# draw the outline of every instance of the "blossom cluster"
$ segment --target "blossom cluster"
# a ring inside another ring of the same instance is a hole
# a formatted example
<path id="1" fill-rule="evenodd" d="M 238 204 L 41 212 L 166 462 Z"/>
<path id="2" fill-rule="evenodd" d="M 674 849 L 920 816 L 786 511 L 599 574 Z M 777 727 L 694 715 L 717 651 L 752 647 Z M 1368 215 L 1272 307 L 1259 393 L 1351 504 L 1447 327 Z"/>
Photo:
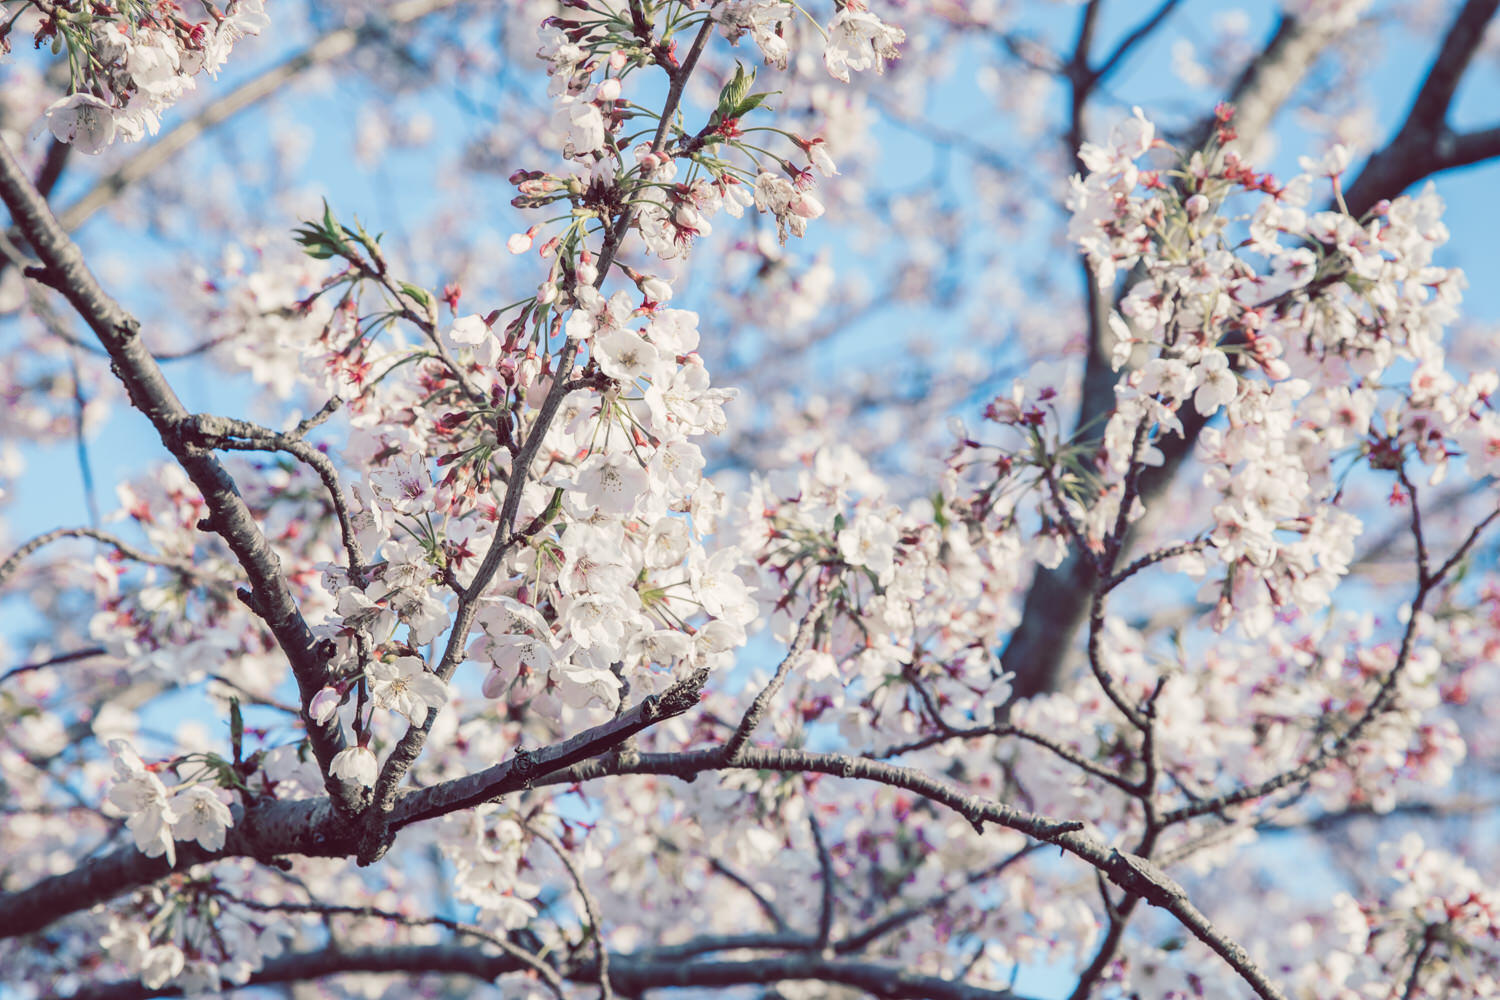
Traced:
<path id="1" fill-rule="evenodd" d="M 1500 936 L 1500 899 L 1478 872 L 1456 855 L 1425 843 L 1421 835 L 1411 832 L 1398 841 L 1381 844 L 1376 861 L 1383 876 L 1378 894 L 1363 900 L 1342 892 L 1335 897 L 1330 922 L 1337 949 L 1303 968 L 1298 985 L 1313 997 L 1378 995 L 1395 982 L 1411 983 L 1404 996 L 1425 998 L 1442 996 L 1456 990 L 1467 996 L 1485 996 L 1500 989 L 1500 955 L 1495 948 Z"/>
<path id="2" fill-rule="evenodd" d="M 231 0 L 224 11 L 212 10 L 212 18 L 197 22 L 187 21 L 174 3 L 90 4 L 87 11 L 72 12 L 61 5 L 49 5 L 35 32 L 38 46 L 49 40 L 68 49 L 74 74 L 68 95 L 47 106 L 43 122 L 58 142 L 67 143 L 85 154 L 97 154 L 118 140 L 130 142 L 158 132 L 162 113 L 196 85 L 195 77 L 203 71 L 214 77 L 225 63 L 234 44 L 247 35 L 256 35 L 269 24 L 262 0 Z"/>
<path id="3" fill-rule="evenodd" d="M 169 865 L 175 865 L 175 842 L 193 840 L 208 851 L 218 850 L 224 846 L 227 831 L 233 824 L 232 814 L 214 789 L 202 783 L 181 784 L 169 791 L 152 768 L 148 768 L 124 740 L 112 740 L 110 745 L 115 771 L 107 801 L 126 816 L 126 825 L 139 849 L 149 857 L 166 856 Z"/>
<path id="4" fill-rule="evenodd" d="M 1216 606 L 1221 627 L 1235 621 L 1251 635 L 1264 633 L 1280 603 L 1320 609 L 1348 568 L 1360 520 L 1340 509 L 1341 467 L 1351 455 L 1372 471 L 1403 471 L 1409 461 L 1429 466 L 1428 483 L 1439 483 L 1451 458 L 1468 455 L 1475 474 L 1488 474 L 1500 424 L 1488 399 L 1500 380 L 1489 370 L 1460 381 L 1446 370 L 1440 338 L 1462 295 L 1463 274 L 1431 264 L 1433 251 L 1447 240 L 1440 201 L 1432 191 L 1381 203 L 1362 221 L 1338 209 L 1308 210 L 1320 180 L 1334 193 L 1349 156 L 1338 146 L 1322 161 L 1303 160 L 1304 173 L 1283 185 L 1248 168 L 1231 145 L 1193 153 L 1178 172 L 1142 171 L 1134 162 L 1154 146 L 1154 127 L 1139 114 L 1114 130 L 1108 146 L 1085 146 L 1080 156 L 1091 172 L 1074 180 L 1072 231 L 1102 284 L 1141 261 L 1144 272 L 1111 318 L 1115 367 L 1132 364 L 1104 434 L 1105 463 L 1118 478 L 1135 462 L 1162 463 L 1159 441 L 1185 434 L 1183 416 L 1191 412 L 1201 424 L 1223 410 L 1228 426 L 1207 426 L 1197 438 L 1205 486 L 1217 495 L 1206 549 L 1224 569 L 1205 583 L 1200 598 Z M 1219 210 L 1240 191 L 1257 200 L 1236 242 L 1233 221 Z M 1400 392 L 1393 367 L 1416 366 Z M 1228 113 L 1221 116 L 1220 134 L 1233 138 Z"/>
<path id="5" fill-rule="evenodd" d="M 1014 626 L 1018 613 L 1013 599 L 1023 581 L 1024 547 L 1019 532 L 995 528 L 1006 518 L 950 488 L 904 510 L 892 502 L 880 477 L 849 447 L 830 446 L 815 453 L 800 467 L 753 482 L 732 522 L 742 551 L 754 554 L 761 591 L 778 595 L 773 621 L 783 635 L 791 634 L 823 592 L 831 608 L 808 657 L 796 672 L 801 723 L 808 727 L 826 716 L 854 746 L 917 735 L 929 728 L 986 721 L 993 708 L 1007 701 L 1008 681 L 998 662 L 991 637 Z"/>
<path id="6" fill-rule="evenodd" d="M 127 841 L 174 870 L 155 885 L 73 917 L 58 954 L 25 959 L 57 983 L 80 948 L 153 990 L 207 991 L 241 983 L 287 947 L 344 956 L 437 943 L 536 960 L 502 989 L 597 989 L 605 952 L 694 972 L 741 945 L 800 938 L 804 914 L 818 914 L 826 962 L 869 961 L 998 992 L 1034 962 L 1089 969 L 1098 995 L 1238 996 L 1241 977 L 1110 873 L 1040 846 L 1137 852 L 1158 864 L 1274 977 L 1316 1000 L 1390 994 L 1483 996 L 1496 991 L 1494 901 L 1473 864 L 1408 838 L 1381 854 L 1379 887 L 1293 908 L 1290 943 L 1219 902 L 1261 890 L 1250 843 L 1306 819 L 1384 817 L 1500 751 L 1481 724 L 1500 694 L 1486 667 L 1500 647 L 1500 593 L 1445 560 L 1470 527 L 1433 510 L 1440 483 L 1500 473 L 1494 374 L 1457 375 L 1442 343 L 1464 290 L 1462 273 L 1434 264 L 1447 233 L 1431 190 L 1381 203 L 1356 218 L 1342 203 L 1349 154 L 1338 146 L 1286 184 L 1251 167 L 1223 108 L 1207 147 L 1176 157 L 1142 111 L 1080 150 L 1069 231 L 1105 296 L 1129 276 L 1105 325 L 1115 377 L 1099 422 L 1073 421 L 1072 363 L 1028 364 L 1055 346 L 1025 344 L 1009 389 L 978 351 L 954 365 L 986 369 L 971 383 L 871 377 L 851 399 L 757 398 L 766 440 L 753 441 L 718 362 L 739 316 L 785 326 L 768 341 L 792 357 L 825 304 L 853 302 L 825 250 L 805 269 L 793 242 L 867 178 L 855 123 L 870 105 L 827 82 L 885 70 L 906 36 L 859 0 L 838 0 L 822 23 L 787 0 L 515 5 L 501 14 L 548 74 L 529 167 L 511 174 L 517 210 L 541 213 L 478 265 L 517 294 L 441 278 L 454 256 L 393 248 L 330 206 L 296 232 L 305 254 L 257 236 L 180 293 L 208 355 L 289 413 L 269 427 L 215 417 L 179 430 L 195 449 L 269 452 L 223 461 L 311 632 L 316 681 L 296 691 L 255 599 L 188 477 L 173 465 L 121 488 L 119 523 L 152 549 L 139 568 L 124 549 L 40 581 L 30 599 L 61 621 L 74 586 L 101 606 L 75 636 L 96 645 L 59 688 L 47 670 L 21 672 L 0 696 L 22 716 L 0 748 L 0 776 L 19 793 L 8 845 L 68 832 L 67 851 L 26 846 L 6 870 L 7 888 Z M 464 810 L 403 825 L 386 861 L 358 870 L 343 857 L 183 861 L 257 841 L 256 816 L 289 807 L 336 812 L 335 834 L 378 833 L 376 808 L 527 761 L 591 727 L 612 725 L 678 683 L 702 701 L 587 762 Z M 56 808 L 72 787 L 19 788 L 63 756 L 72 735 L 51 709 L 78 687 L 118 681 L 156 693 L 200 684 L 203 699 L 231 710 L 232 765 L 189 722 L 157 765 L 133 752 L 161 735 L 122 709 L 83 719 L 113 756 L 78 769 L 104 810 Z M 103 81 L 50 120 L 86 148 L 102 105 L 143 127 L 211 61 L 155 55 L 177 23 L 146 19 L 104 46 Z M 890 302 L 937 282 L 950 228 L 984 227 L 922 191 L 891 203 L 910 268 Z M 1421 553 L 1414 593 L 1358 579 L 1373 508 Z M 734 249 L 757 274 L 733 311 L 695 303 L 702 248 L 752 230 Z M 1061 632 L 1054 689 L 1017 695 L 1028 663 L 1004 645 L 1036 626 Z M 946 464 L 923 451 L 963 396 L 954 384 L 986 385 L 978 429 L 954 419 Z M 1051 585 L 1084 593 L 1082 637 L 1030 603 Z M 712 472 L 728 433 L 753 461 L 773 452 L 786 468 L 739 478 Z M 1284 4 L 1314 30 L 1341 31 L 1360 2 Z M 436 877 L 473 922 L 423 916 Z M 908 409 L 856 435 L 858 414 L 905 392 Z M 1153 492 L 1154 470 L 1182 461 L 1186 499 Z M 960 3 L 933 15 L 973 28 L 993 12 Z M 767 80 L 730 61 L 754 43 Z M 219 29 L 260 12 L 248 2 L 213 20 Z M 241 699 L 269 724 L 244 727 Z"/>

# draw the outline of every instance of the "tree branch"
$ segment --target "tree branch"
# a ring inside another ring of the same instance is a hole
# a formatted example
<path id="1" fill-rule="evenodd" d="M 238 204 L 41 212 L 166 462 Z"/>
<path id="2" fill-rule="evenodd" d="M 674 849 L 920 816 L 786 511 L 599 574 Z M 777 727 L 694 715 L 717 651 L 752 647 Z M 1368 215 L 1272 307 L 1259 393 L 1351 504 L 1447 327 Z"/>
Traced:
<path id="1" fill-rule="evenodd" d="M 1500 130 L 1493 129 L 1460 137 L 1454 134 L 1447 123 L 1453 98 L 1484 36 L 1487 24 L 1500 6 L 1500 0 L 1467 0 L 1449 27 L 1401 127 L 1388 145 L 1372 156 L 1344 196 L 1350 213 L 1360 218 L 1382 199 L 1394 198 L 1411 185 L 1432 174 L 1494 156 L 1500 143 Z"/>
<path id="2" fill-rule="evenodd" d="M 64 230 L 73 231 L 116 198 L 124 189 L 149 177 L 205 133 L 266 98 L 306 71 L 350 53 L 364 40 L 384 34 L 389 28 L 408 24 L 455 5 L 461 0 L 404 0 L 379 11 L 370 11 L 361 25 L 329 31 L 306 48 L 198 110 L 195 115 L 163 134 L 158 140 L 136 153 L 98 181 L 83 195 L 59 213 L 59 220 Z"/>
<path id="3" fill-rule="evenodd" d="M 234 481 L 212 455 L 183 441 L 176 428 L 189 414 L 140 339 L 138 321 L 104 291 L 88 267 L 79 248 L 68 237 L 10 151 L 0 143 L 0 198 L 46 269 L 38 276 L 61 293 L 91 328 L 112 358 L 112 369 L 124 385 L 133 406 L 149 418 L 163 442 L 199 490 L 210 513 L 199 525 L 222 536 L 249 578 L 258 609 L 290 663 L 299 688 L 306 730 L 330 792 L 345 807 L 352 808 L 357 796 L 353 788 L 329 776 L 328 767 L 334 755 L 344 748 L 343 734 L 335 718 L 317 725 L 306 708 L 324 683 L 327 665 L 281 571 L 280 562 L 240 495 Z"/>
<path id="4" fill-rule="evenodd" d="M 147 553 L 113 535 L 91 527 L 56 528 L 32 538 L 22 545 L 0 564 L 0 587 L 14 574 L 26 558 L 51 542 L 67 538 L 89 538 L 111 546 L 124 557 L 145 564 L 163 567 L 195 579 L 202 577 L 191 562 Z"/>
<path id="5" fill-rule="evenodd" d="M 567 850 L 555 836 L 529 823 L 526 827 L 531 834 L 550 848 L 566 870 L 578 893 L 594 939 L 601 1000 L 613 1000 L 609 971 L 609 956 L 603 939 L 602 918 L 599 909 L 580 872 L 569 856 Z"/>
<path id="6" fill-rule="evenodd" d="M 52 666 L 64 664 L 97 657 L 107 654 L 107 650 L 103 647 L 96 646 L 53 656 L 44 660 L 23 664 L 9 669 L 4 673 L 0 675 L 0 686 L 15 676 Z"/>
<path id="7" fill-rule="evenodd" d="M 372 906 L 361 907 L 310 902 L 263 903 L 233 895 L 221 890 L 216 894 L 231 904 L 262 913 L 292 913 L 313 914 L 324 917 L 345 916 L 385 921 L 411 927 L 440 926 L 462 936 L 472 937 L 499 948 L 505 953 L 538 974 L 560 1000 L 565 1000 L 563 983 L 555 970 L 536 955 L 506 939 L 490 933 L 474 925 L 439 916 L 415 917 Z"/>
<path id="8" fill-rule="evenodd" d="M 1264 1000 L 1284 1000 L 1285 996 L 1241 946 L 1226 936 L 1192 904 L 1183 888 L 1144 858 L 1112 849 L 1078 821 L 1061 821 L 969 794 L 920 771 L 847 755 L 800 750 L 745 747 L 731 766 L 717 748 L 673 754 L 643 754 L 624 759 L 591 761 L 553 774 L 537 783 L 576 783 L 616 774 L 671 775 L 688 781 L 701 772 L 736 768 L 797 773 L 817 773 L 869 781 L 900 788 L 955 811 L 980 829 L 986 822 L 1009 828 L 1056 846 L 1090 864 L 1125 891 L 1171 913 L 1191 934 L 1217 954 Z"/>
<path id="9" fill-rule="evenodd" d="M 771 700 L 783 684 L 791 669 L 805 654 L 815 633 L 820 618 L 828 603 L 828 596 L 824 593 L 819 595 L 802 619 L 787 653 L 773 676 L 748 707 L 735 731 L 724 745 L 723 752 L 726 760 L 732 762 L 746 744 L 762 720 Z"/>
<path id="10" fill-rule="evenodd" d="M 1087 559 L 1074 549 L 1055 570 L 1039 569 L 1027 594 L 1019 624 L 1005 646 L 1001 660 L 1014 677 L 1014 697 L 1024 698 L 1055 689 L 1074 637 L 1085 622 L 1095 574 Z M 1245 145 L 1253 144 L 1266 129 L 1334 35 L 1290 18 L 1282 20 L 1264 50 L 1248 65 L 1226 98 L 1236 106 L 1235 127 Z M 1098 433 L 1114 406 L 1116 374 L 1111 366 L 1107 319 L 1114 297 L 1106 290 L 1099 290 L 1085 262 L 1083 266 L 1090 347 L 1085 362 L 1080 410 L 1075 435 L 1085 439 Z M 1184 434 L 1158 443 L 1166 463 L 1142 477 L 1141 500 L 1149 508 L 1160 497 L 1185 459 L 1205 421 L 1194 412 L 1183 415 Z M 1084 106 L 1088 95 L 1075 85 L 1071 141 L 1082 142 Z M 1213 123 L 1209 118 L 1187 144 L 1192 148 L 1201 147 L 1212 133 Z"/>
<path id="11" fill-rule="evenodd" d="M 1436 924 L 1428 924 L 1424 929 L 1421 946 L 1414 959 L 1412 968 L 1402 993 L 1402 1000 L 1414 1000 L 1418 995 L 1418 991 L 1422 969 L 1438 938 L 1441 926 Z"/>
<path id="12" fill-rule="evenodd" d="M 566 741 L 532 752 L 518 750 L 510 759 L 483 771 L 411 792 L 397 799 L 389 815 L 390 828 L 393 833 L 408 825 L 476 805 L 533 784 L 548 784 L 550 775 L 613 750 L 635 734 L 663 720 L 679 715 L 698 704 L 708 671 L 702 669 L 658 696 L 648 696 L 633 708 L 613 720 L 583 732 Z"/>
<path id="13" fill-rule="evenodd" d="M 1500 516 L 1499 507 L 1474 527 L 1464 541 L 1437 570 L 1426 576 L 1414 593 L 1396 659 L 1362 713 L 1345 732 L 1302 763 L 1261 782 L 1213 797 L 1199 800 L 1165 814 L 1160 819 L 1164 826 L 1199 816 L 1218 812 L 1306 781 L 1319 771 L 1343 756 L 1391 704 L 1395 697 L 1397 685 L 1410 659 L 1415 643 L 1420 613 L 1429 595 L 1471 550 L 1484 530 Z"/>
<path id="14" fill-rule="evenodd" d="M 265 861 L 277 856 L 341 857 L 352 853 L 353 845 L 329 798 L 321 797 L 313 799 L 257 803 L 250 807 L 232 806 L 235 822 L 227 832 L 225 846 L 216 852 L 204 849 L 194 840 L 176 844 L 177 866 L 169 866 L 164 856 L 148 857 L 132 846 L 76 865 L 71 871 L 47 878 L 26 889 L 0 895 L 0 938 L 36 933 L 55 920 L 163 878 L 173 871 L 185 871 L 195 865 L 228 857 L 251 857 Z"/>
<path id="15" fill-rule="evenodd" d="M 834 948 L 836 952 L 843 953 L 861 950 L 869 944 L 948 902 L 961 890 L 997 876 L 1041 847 L 1040 843 L 1030 843 L 998 862 L 969 875 L 958 885 L 951 889 L 936 893 L 927 899 L 897 911 L 854 933 L 836 942 Z"/>
<path id="16" fill-rule="evenodd" d="M 362 585 L 364 581 L 365 558 L 358 541 L 337 471 L 328 455 L 301 439 L 304 434 L 333 411 L 338 401 L 336 396 L 315 415 L 302 423 L 292 434 L 282 434 L 244 421 L 204 414 L 195 414 L 178 424 L 182 431 L 211 449 L 285 452 L 312 468 L 323 483 L 338 521 L 351 579 Z"/>
<path id="17" fill-rule="evenodd" d="M 822 831 L 811 808 L 808 814 L 809 826 L 819 862 L 821 885 L 819 918 L 816 945 L 817 950 L 826 953 L 830 945 L 834 915 L 834 872 L 832 858 L 826 845 Z"/>
<path id="18" fill-rule="evenodd" d="M 575 338 L 565 338 L 549 389 L 513 465 L 495 534 L 468 589 L 460 597 L 444 652 L 434 672 L 447 681 L 461 660 L 480 599 L 517 538 L 515 527 L 524 490 L 543 440 L 566 395 L 569 375 L 577 358 L 579 343 Z M 398 785 L 419 755 L 440 711 L 432 708 L 421 725 L 409 727 L 388 756 L 375 785 L 368 817 L 366 840 L 358 859 L 367 865 L 388 850 L 387 823 Z M 714 18 L 705 17 L 684 61 L 676 68 L 665 67 L 671 80 L 652 148 L 662 150 L 671 120 L 675 117 L 686 82 L 696 66 L 714 26 Z M 633 204 L 622 211 L 601 246 L 595 288 L 603 287 L 637 209 Z"/>
<path id="19" fill-rule="evenodd" d="M 770 900 L 754 886 L 750 880 L 730 867 L 720 859 L 716 857 L 709 859 L 709 865 L 713 871 L 737 885 L 751 896 L 757 905 L 782 935 L 790 934 L 790 926 Z"/>
<path id="20" fill-rule="evenodd" d="M 265 862 L 277 856 L 354 857 L 359 849 L 359 833 L 328 797 L 312 799 L 258 802 L 249 807 L 235 806 L 235 820 L 220 851 L 207 851 L 194 842 L 178 842 L 175 870 L 161 857 L 148 857 L 132 846 L 80 864 L 69 872 L 45 879 L 26 889 L 0 895 L 0 938 L 36 932 L 55 920 L 195 865 L 231 857 L 251 857 Z M 508 760 L 479 773 L 410 792 L 398 800 L 392 823 L 394 829 L 446 814 L 529 786 L 534 780 L 607 751 L 638 731 L 696 706 L 707 672 L 701 671 L 661 695 L 649 697 L 623 716 L 532 754 L 520 749 Z"/>
<path id="21" fill-rule="evenodd" d="M 743 748 L 735 765 L 726 765 L 720 747 L 677 754 L 635 754 L 565 763 L 589 755 L 587 733 L 539 753 L 541 763 L 522 753 L 486 772 L 411 793 L 398 802 L 392 820 L 405 824 L 449 812 L 533 784 L 578 783 L 609 775 L 657 774 L 689 779 L 702 772 L 735 768 L 821 774 L 864 780 L 901 788 L 957 812 L 979 828 L 987 821 L 1059 847 L 1098 869 L 1123 890 L 1171 913 L 1191 933 L 1227 962 L 1263 1000 L 1285 999 L 1240 945 L 1225 936 L 1191 902 L 1183 889 L 1144 858 L 1111 849 L 1079 821 L 1061 821 L 972 795 L 919 771 L 846 755 L 787 749 Z M 178 846 L 179 869 L 228 855 L 266 858 L 279 854 L 341 857 L 352 853 L 355 837 L 326 798 L 269 804 L 246 812 L 231 830 L 224 850 L 209 853 L 191 841 Z M 113 854 L 19 892 L 0 897 L 0 937 L 33 932 L 55 919 L 166 875 L 166 862 L 130 849 Z M 631 713 L 589 732 L 619 732 L 623 721 L 649 704 L 649 699 Z M 611 975 L 616 988 L 631 993 L 618 975 Z M 889 996 L 925 995 L 887 992 Z"/>
<path id="22" fill-rule="evenodd" d="M 771 984 L 787 981 L 818 981 L 852 986 L 880 998 L 923 1000 L 1026 1000 L 1009 990 L 989 989 L 957 981 L 915 974 L 892 966 L 805 955 L 737 961 L 689 962 L 631 960 L 630 956 L 613 956 L 610 977 L 614 989 L 632 995 L 654 989 Z M 243 985 L 247 986 L 308 981 L 344 973 L 383 973 L 415 975 L 461 975 L 488 982 L 506 974 L 521 971 L 526 967 L 509 955 L 489 953 L 480 948 L 449 945 L 417 946 L 406 945 L 343 949 L 335 947 L 285 956 L 269 961 Z M 75 993 L 69 1000 L 128 1000 L 181 995 L 170 987 L 151 991 L 135 981 L 98 984 Z M 569 967 L 565 977 L 578 983 L 597 980 L 593 962 Z"/>
<path id="23" fill-rule="evenodd" d="M 1123 38 L 1093 73 L 1095 81 L 1101 81 L 1108 78 L 1131 51 L 1154 32 L 1171 14 L 1182 0 L 1164 0 L 1152 14 Z"/>

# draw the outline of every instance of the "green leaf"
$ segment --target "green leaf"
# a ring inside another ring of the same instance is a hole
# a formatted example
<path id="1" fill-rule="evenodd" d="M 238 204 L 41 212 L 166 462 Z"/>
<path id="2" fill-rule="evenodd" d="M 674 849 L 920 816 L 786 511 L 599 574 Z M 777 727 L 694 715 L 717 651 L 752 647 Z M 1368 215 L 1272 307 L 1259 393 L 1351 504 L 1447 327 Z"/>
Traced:
<path id="1" fill-rule="evenodd" d="M 402 292 L 418 302 L 425 308 L 430 308 L 433 302 L 432 297 L 425 289 L 406 282 L 401 282 L 400 285 Z"/>
<path id="2" fill-rule="evenodd" d="M 737 62 L 735 76 L 722 87 L 716 111 L 720 120 L 739 116 L 737 110 L 746 99 L 755 78 L 754 72 L 746 73 L 744 65 Z"/>
<path id="3" fill-rule="evenodd" d="M 536 528 L 539 531 L 556 519 L 561 510 L 564 492 L 563 488 L 555 488 L 552 496 L 546 508 L 535 522 Z"/>
<path id="4" fill-rule="evenodd" d="M 338 239 L 338 226 L 334 217 L 331 212 L 331 208 L 326 199 L 323 199 L 323 231 L 333 238 Z"/>
<path id="5" fill-rule="evenodd" d="M 732 117 L 740 118 L 761 106 L 767 99 L 780 91 L 774 92 L 765 92 L 749 95 L 741 100 L 736 106 Z"/>
<path id="6" fill-rule="evenodd" d="M 303 246 L 305 254 L 315 259 L 327 259 L 335 256 L 335 252 L 330 246 L 321 231 L 310 226 L 293 230 L 294 240 Z"/>
<path id="7" fill-rule="evenodd" d="M 934 511 L 934 518 L 936 525 L 940 528 L 946 528 L 949 522 L 945 512 L 945 500 L 942 493 L 938 492 L 933 496 L 932 500 Z"/>

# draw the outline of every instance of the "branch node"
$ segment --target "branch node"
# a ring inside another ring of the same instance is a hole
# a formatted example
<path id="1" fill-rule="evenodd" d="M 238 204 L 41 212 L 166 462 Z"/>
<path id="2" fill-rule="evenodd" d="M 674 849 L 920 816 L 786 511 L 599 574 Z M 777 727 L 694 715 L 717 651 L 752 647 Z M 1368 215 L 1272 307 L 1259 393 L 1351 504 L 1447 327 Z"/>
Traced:
<path id="1" fill-rule="evenodd" d="M 975 802 L 964 813 L 964 817 L 971 825 L 977 834 L 984 834 L 984 822 L 983 807 Z"/>
<path id="2" fill-rule="evenodd" d="M 1110 880 L 1130 895 L 1140 897 L 1153 906 L 1169 908 L 1183 897 L 1182 891 L 1166 874 L 1145 858 L 1119 851 L 1116 847 L 1111 852 L 1106 864 L 1105 871 Z"/>
<path id="3" fill-rule="evenodd" d="M 31 279 L 61 292 L 64 282 L 63 277 L 47 265 L 40 264 L 26 266 L 23 270 L 24 277 Z"/>
<path id="4" fill-rule="evenodd" d="M 236 597 L 255 615 L 263 619 L 267 619 L 267 614 L 258 598 L 252 590 L 243 586 L 236 589 Z"/>
<path id="5" fill-rule="evenodd" d="M 365 815 L 360 833 L 356 857 L 356 864 L 361 867 L 367 867 L 383 858 L 394 842 L 395 837 L 390 830 L 388 811 L 373 806 Z"/>
<path id="6" fill-rule="evenodd" d="M 531 778 L 536 770 L 537 764 L 530 751 L 519 747 L 514 752 L 511 765 L 511 773 L 523 783 L 523 787 L 531 788 Z"/>

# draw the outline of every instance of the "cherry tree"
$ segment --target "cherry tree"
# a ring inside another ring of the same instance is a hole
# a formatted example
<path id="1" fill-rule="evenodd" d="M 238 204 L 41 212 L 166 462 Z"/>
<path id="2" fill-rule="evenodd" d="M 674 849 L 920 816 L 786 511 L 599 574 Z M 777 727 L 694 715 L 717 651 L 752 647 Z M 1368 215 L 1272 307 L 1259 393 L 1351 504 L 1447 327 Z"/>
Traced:
<path id="1" fill-rule="evenodd" d="M 1443 203 L 1454 170 L 1500 156 L 1500 124 L 1461 127 L 1460 88 L 1494 85 L 1493 0 L 1435 3 L 1299 0 L 1234 14 L 1160 4 L 737 0 L 404 0 L 265 8 L 259 0 L 5 0 L 0 125 L 3 542 L 0 546 L 0 961 L 8 995 L 121 998 L 241 989 L 316 995 L 935 997 L 1459 998 L 1500 994 L 1500 857 L 1495 848 L 1500 430 L 1492 329 L 1463 312 L 1466 279 L 1447 243 L 1475 220 Z M 1393 128 L 1382 114 L 1384 75 L 1409 60 L 1414 88 Z"/>

